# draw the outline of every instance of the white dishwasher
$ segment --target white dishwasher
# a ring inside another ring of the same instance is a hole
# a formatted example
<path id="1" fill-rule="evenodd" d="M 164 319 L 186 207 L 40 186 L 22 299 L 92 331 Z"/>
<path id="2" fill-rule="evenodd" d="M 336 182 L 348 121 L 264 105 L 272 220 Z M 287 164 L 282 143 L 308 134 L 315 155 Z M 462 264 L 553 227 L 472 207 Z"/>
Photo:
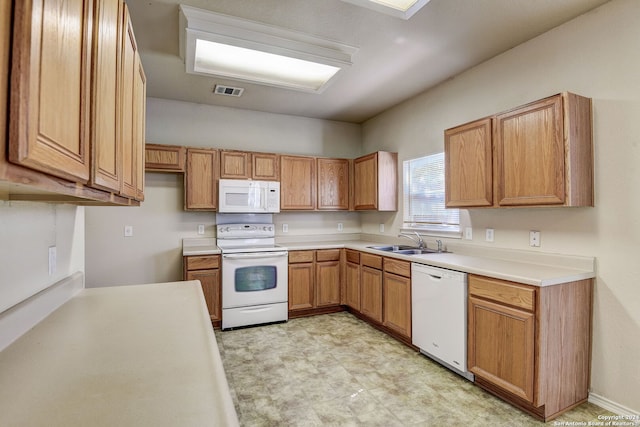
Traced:
<path id="1" fill-rule="evenodd" d="M 473 381 L 473 374 L 467 371 L 467 273 L 438 268 L 417 263 L 412 263 L 412 343 L 419 348 L 422 353 L 447 367 L 462 376 Z"/>

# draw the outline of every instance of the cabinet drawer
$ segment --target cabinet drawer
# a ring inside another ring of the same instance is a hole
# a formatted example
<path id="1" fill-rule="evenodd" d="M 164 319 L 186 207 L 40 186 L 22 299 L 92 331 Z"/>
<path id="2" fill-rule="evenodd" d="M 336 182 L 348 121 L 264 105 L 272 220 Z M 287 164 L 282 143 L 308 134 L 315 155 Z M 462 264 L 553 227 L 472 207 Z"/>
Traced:
<path id="1" fill-rule="evenodd" d="M 362 253 L 361 255 L 361 259 L 362 265 L 371 267 L 380 270 L 382 270 L 382 256 L 374 255 L 366 253 Z"/>
<path id="2" fill-rule="evenodd" d="M 496 279 L 479 276 L 470 275 L 468 280 L 468 290 L 469 294 L 528 310 L 533 311 L 535 307 L 535 288 Z"/>
<path id="3" fill-rule="evenodd" d="M 384 258 L 384 271 L 396 274 L 402 276 L 407 277 L 411 277 L 411 263 L 407 261 L 400 260 L 392 258 Z"/>
<path id="4" fill-rule="evenodd" d="M 298 263 L 313 262 L 314 258 L 314 251 L 310 250 L 304 251 L 290 251 L 288 257 L 290 264 L 294 263 Z"/>
<path id="5" fill-rule="evenodd" d="M 316 260 L 317 262 L 328 261 L 338 261 L 340 258 L 340 249 L 331 249 L 329 250 L 317 250 L 316 253 Z"/>
<path id="6" fill-rule="evenodd" d="M 186 257 L 186 269 L 190 271 L 192 270 L 215 269 L 219 268 L 220 264 L 220 255 L 214 255 L 212 256 L 190 256 Z"/>
<path id="7" fill-rule="evenodd" d="M 352 250 L 346 250 L 346 261 L 350 263 L 354 263 L 359 264 L 360 262 L 360 252 Z"/>

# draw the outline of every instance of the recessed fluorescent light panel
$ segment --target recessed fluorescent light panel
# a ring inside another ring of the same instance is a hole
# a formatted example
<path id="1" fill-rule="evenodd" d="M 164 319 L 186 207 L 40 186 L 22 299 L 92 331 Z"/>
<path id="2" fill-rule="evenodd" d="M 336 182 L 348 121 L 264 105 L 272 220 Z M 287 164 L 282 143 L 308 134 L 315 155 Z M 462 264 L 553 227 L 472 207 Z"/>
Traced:
<path id="1" fill-rule="evenodd" d="M 341 0 L 358 6 L 367 8 L 396 17 L 407 20 L 431 0 Z"/>
<path id="2" fill-rule="evenodd" d="M 236 80 L 309 92 L 321 93 L 340 70 L 351 65 L 351 57 L 357 50 L 356 48 L 292 31 L 187 6 L 180 5 L 180 49 L 188 73 L 203 75 L 214 75 Z"/>

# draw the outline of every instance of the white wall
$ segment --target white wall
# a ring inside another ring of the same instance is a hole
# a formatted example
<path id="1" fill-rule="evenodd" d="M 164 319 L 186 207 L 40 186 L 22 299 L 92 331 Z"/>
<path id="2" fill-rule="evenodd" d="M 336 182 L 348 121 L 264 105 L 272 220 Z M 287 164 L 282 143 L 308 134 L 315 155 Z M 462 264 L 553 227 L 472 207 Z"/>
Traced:
<path id="1" fill-rule="evenodd" d="M 0 314 L 4 311 L 62 279 L 78 271 L 84 271 L 84 208 L 67 205 L 56 205 L 40 203 L 0 201 Z M 50 246 L 56 246 L 57 258 L 55 274 L 49 276 L 48 265 L 48 251 Z"/>
<path id="2" fill-rule="evenodd" d="M 88 287 L 181 280 L 182 273 L 181 238 L 197 237 L 197 224 L 205 224 L 205 237 L 215 237 L 215 212 L 183 212 L 184 195 L 182 174 L 146 173 L 145 200 L 140 207 L 86 207 L 86 282 Z M 361 154 L 361 127 L 354 124 L 195 104 L 151 98 L 147 100 L 147 141 L 154 143 L 334 157 L 354 158 Z M 336 233 L 338 221 L 344 224 L 343 233 L 360 233 L 360 221 L 357 213 L 330 213 L 285 213 L 273 215 L 279 235 L 283 235 L 281 224 L 286 222 L 290 227 L 286 236 Z M 134 226 L 134 236 L 125 238 L 123 232 L 125 224 Z"/>
<path id="3" fill-rule="evenodd" d="M 640 349 L 640 290 L 638 286 L 640 245 L 640 121 L 640 2 L 633 0 L 615 0 L 597 9 L 490 60 L 415 98 L 411 99 L 363 124 L 363 150 L 367 152 L 379 149 L 398 150 L 399 161 L 443 151 L 443 131 L 448 128 L 563 91 L 570 91 L 593 99 L 593 131 L 595 150 L 595 182 L 596 208 L 478 209 L 468 211 L 474 234 L 471 244 L 528 250 L 528 230 L 541 230 L 541 252 L 597 256 L 597 271 L 593 323 L 592 393 L 638 412 L 640 408 L 640 372 L 637 361 Z M 388 234 L 396 234 L 402 222 L 402 211 L 395 214 L 367 214 L 362 217 L 363 232 L 378 234 L 378 224 L 386 221 Z M 495 243 L 484 242 L 484 228 L 495 228 Z"/>

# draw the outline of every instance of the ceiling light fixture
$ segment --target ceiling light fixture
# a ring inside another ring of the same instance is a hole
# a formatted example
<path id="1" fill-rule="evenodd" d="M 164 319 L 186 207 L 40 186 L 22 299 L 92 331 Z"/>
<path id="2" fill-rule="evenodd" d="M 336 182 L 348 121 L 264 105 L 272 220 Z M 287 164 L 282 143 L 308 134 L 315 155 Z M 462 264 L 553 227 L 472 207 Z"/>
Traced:
<path id="1" fill-rule="evenodd" d="M 357 52 L 356 48 L 293 31 L 203 10 L 180 4 L 180 55 L 185 61 L 187 73 L 222 76 L 231 79 L 309 92 L 320 93 L 340 70 L 351 65 L 351 56 Z"/>
<path id="2" fill-rule="evenodd" d="M 342 1 L 383 13 L 406 20 L 410 18 L 419 10 L 431 0 L 342 0 Z"/>

